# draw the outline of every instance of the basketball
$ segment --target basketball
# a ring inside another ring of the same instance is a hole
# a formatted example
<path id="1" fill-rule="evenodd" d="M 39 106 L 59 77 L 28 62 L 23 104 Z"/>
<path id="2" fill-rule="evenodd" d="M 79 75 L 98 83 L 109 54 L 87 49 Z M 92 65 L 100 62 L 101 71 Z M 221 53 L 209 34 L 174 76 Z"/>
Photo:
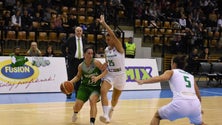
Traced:
<path id="1" fill-rule="evenodd" d="M 65 94 L 71 94 L 74 90 L 74 86 L 71 82 L 67 81 L 66 81 L 62 83 L 61 82 L 60 88 L 61 92 Z"/>

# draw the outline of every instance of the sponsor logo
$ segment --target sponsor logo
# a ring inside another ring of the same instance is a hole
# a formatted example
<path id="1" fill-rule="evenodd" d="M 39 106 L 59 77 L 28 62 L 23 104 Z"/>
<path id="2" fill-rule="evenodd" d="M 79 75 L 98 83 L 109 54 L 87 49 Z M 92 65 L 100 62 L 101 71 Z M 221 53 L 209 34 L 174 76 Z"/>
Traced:
<path id="1" fill-rule="evenodd" d="M 136 81 L 133 79 L 148 79 L 152 77 L 151 73 L 152 71 L 152 67 L 142 66 L 137 67 L 139 66 L 131 66 L 129 67 L 125 67 L 126 69 L 127 82 L 132 82 Z"/>
<path id="2" fill-rule="evenodd" d="M 34 80 L 38 78 L 39 74 L 39 69 L 35 66 L 33 66 L 31 62 L 26 62 L 23 66 L 13 67 L 11 66 L 12 62 L 12 60 L 5 60 L 1 62 L 0 63 L 1 63 L 0 68 L 1 69 L 0 74 L 0 80 L 5 82 L 9 84 L 20 84 L 27 83 Z"/>

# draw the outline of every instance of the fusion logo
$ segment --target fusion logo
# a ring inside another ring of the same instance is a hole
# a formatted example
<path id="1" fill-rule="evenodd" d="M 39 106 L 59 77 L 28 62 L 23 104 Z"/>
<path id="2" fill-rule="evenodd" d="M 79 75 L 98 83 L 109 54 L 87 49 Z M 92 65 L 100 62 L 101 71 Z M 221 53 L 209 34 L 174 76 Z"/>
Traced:
<path id="1" fill-rule="evenodd" d="M 142 67 L 126 67 L 126 70 L 127 82 L 131 82 L 136 81 L 133 79 L 137 78 L 135 79 L 148 79 L 152 77 L 151 75 L 152 69 L 152 67 L 146 67 L 140 66 Z"/>
<path id="2" fill-rule="evenodd" d="M 34 80 L 38 78 L 39 74 L 39 71 L 37 67 L 36 66 L 32 66 L 31 62 L 26 62 L 24 66 L 15 67 L 11 67 L 11 60 L 7 60 L 0 62 L 1 63 L 0 68 L 1 69 L 0 74 L 0 80 L 9 84 L 18 84 L 29 83 L 29 82 Z"/>

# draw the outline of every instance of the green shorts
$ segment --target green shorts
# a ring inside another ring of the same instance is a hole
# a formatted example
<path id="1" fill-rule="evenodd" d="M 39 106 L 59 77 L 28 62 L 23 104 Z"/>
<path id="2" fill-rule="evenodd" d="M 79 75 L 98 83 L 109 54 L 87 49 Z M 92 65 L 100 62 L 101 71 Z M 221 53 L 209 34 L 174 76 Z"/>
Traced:
<path id="1" fill-rule="evenodd" d="M 81 100 L 85 102 L 87 101 L 92 94 L 98 94 L 96 95 L 100 96 L 100 88 L 102 87 L 98 86 L 90 86 L 80 85 L 78 90 L 77 93 L 77 99 Z"/>

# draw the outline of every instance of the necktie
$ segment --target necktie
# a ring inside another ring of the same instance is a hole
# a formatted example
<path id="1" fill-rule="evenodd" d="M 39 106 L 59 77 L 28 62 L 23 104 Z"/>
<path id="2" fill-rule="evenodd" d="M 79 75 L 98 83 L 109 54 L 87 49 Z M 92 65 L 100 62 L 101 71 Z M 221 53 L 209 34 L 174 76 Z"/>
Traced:
<path id="1" fill-rule="evenodd" d="M 78 59 L 82 58 L 81 57 L 81 50 L 80 43 L 80 39 L 78 37 L 78 49 L 77 47 L 78 51 Z"/>

